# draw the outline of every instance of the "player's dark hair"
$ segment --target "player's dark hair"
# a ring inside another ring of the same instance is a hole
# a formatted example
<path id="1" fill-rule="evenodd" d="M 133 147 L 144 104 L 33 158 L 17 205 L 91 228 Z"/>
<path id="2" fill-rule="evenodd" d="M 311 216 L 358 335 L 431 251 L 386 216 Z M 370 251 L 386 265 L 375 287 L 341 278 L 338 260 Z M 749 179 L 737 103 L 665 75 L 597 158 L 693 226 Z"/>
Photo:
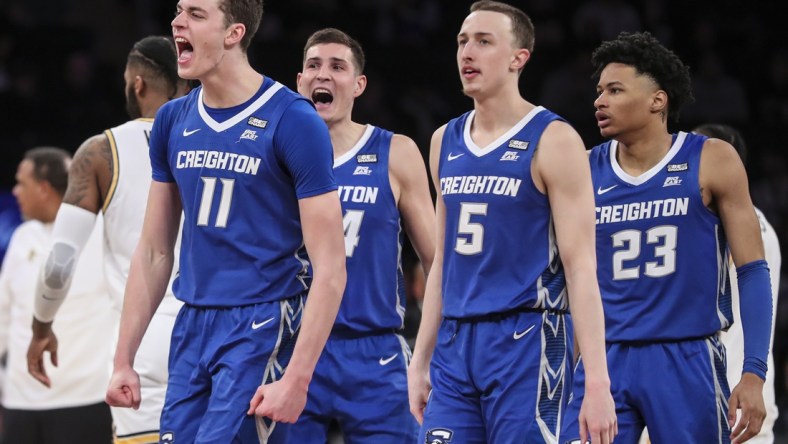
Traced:
<path id="1" fill-rule="evenodd" d="M 33 164 L 33 175 L 36 180 L 49 182 L 54 189 L 61 197 L 65 194 L 68 182 L 68 174 L 67 165 L 71 157 L 70 153 L 63 149 L 54 147 L 37 147 L 27 151 L 24 156 L 24 160 L 30 160 Z"/>
<path id="2" fill-rule="evenodd" d="M 681 109 L 686 105 L 694 101 L 691 89 L 691 81 L 688 67 L 683 63 L 675 53 L 666 48 L 648 32 L 631 33 L 623 32 L 614 40 L 604 42 L 592 53 L 592 63 L 595 69 L 594 77 L 598 78 L 605 67 L 611 63 L 619 63 L 633 67 L 638 74 L 645 75 L 652 79 L 668 95 L 668 119 L 677 122 Z"/>
<path id="3" fill-rule="evenodd" d="M 362 48 L 360 44 L 346 33 L 336 28 L 326 28 L 314 32 L 308 39 L 304 47 L 304 54 L 302 63 L 306 61 L 306 54 L 309 48 L 321 44 L 328 44 L 332 43 L 344 45 L 350 48 L 353 58 L 353 62 L 357 75 L 363 74 L 365 66 L 365 56 Z"/>
<path id="4" fill-rule="evenodd" d="M 747 157 L 747 147 L 744 139 L 740 132 L 735 128 L 729 125 L 721 124 L 705 123 L 692 130 L 695 133 L 722 140 L 732 145 L 739 155 L 743 163 L 746 163 Z"/>
<path id="5" fill-rule="evenodd" d="M 249 47 L 253 38 L 257 31 L 261 22 L 263 13 L 263 0 L 222 0 L 219 4 L 219 9 L 224 13 L 225 19 L 225 27 L 235 23 L 240 23 L 245 26 L 246 32 L 240 43 L 241 49 L 245 52 Z"/>
<path id="6" fill-rule="evenodd" d="M 509 17 L 512 23 L 513 42 L 517 48 L 523 48 L 528 49 L 532 53 L 534 49 L 535 37 L 535 32 L 533 24 L 529 16 L 519 9 L 511 5 L 497 1 L 487 0 L 480 0 L 472 4 L 470 8 L 471 13 L 478 11 L 489 11 L 501 13 Z"/>
<path id="7" fill-rule="evenodd" d="M 170 99 L 175 96 L 180 82 L 182 82 L 177 73 L 177 53 L 175 45 L 171 38 L 162 36 L 148 36 L 135 43 L 127 58 L 127 65 L 142 68 L 148 75 L 146 81 L 160 87 Z"/>

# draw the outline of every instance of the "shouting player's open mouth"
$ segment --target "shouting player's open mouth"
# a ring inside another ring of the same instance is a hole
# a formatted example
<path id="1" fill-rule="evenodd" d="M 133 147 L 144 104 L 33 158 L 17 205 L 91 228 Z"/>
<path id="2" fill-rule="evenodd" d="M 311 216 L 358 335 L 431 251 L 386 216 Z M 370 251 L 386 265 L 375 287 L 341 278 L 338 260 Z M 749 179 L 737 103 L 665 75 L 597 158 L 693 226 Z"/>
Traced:
<path id="1" fill-rule="evenodd" d="M 193 53 L 193 47 L 189 41 L 182 37 L 175 37 L 174 41 L 175 41 L 177 49 L 178 54 L 178 58 L 177 60 L 179 64 L 183 64 L 188 62 L 192 59 Z"/>
<path id="2" fill-rule="evenodd" d="M 312 93 L 311 99 L 315 106 L 318 111 L 322 109 L 328 108 L 334 100 L 334 96 L 328 89 L 322 88 L 316 88 Z"/>

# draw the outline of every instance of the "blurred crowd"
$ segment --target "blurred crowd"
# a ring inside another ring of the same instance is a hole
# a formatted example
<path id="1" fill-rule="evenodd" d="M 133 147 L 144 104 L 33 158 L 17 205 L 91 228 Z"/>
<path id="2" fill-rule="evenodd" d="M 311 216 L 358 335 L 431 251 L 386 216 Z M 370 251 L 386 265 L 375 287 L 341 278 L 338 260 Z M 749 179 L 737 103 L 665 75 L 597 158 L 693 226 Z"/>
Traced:
<path id="1" fill-rule="evenodd" d="M 530 15 L 536 27 L 536 48 L 520 82 L 526 99 L 551 109 L 572 122 L 589 147 L 601 142 L 594 117 L 595 83 L 590 63 L 590 52 L 602 40 L 614 38 L 621 31 L 649 30 L 690 65 L 696 102 L 687 108 L 675 130 L 688 130 L 704 122 L 726 123 L 741 129 L 750 152 L 747 166 L 753 199 L 777 231 L 784 252 L 788 251 L 788 166 L 782 144 L 788 137 L 788 33 L 777 10 L 780 2 L 759 2 L 755 6 L 729 0 L 682 2 L 658 0 L 520 0 L 515 2 Z M 0 193 L 11 190 L 15 169 L 25 150 L 39 145 L 55 145 L 73 152 L 85 138 L 126 120 L 122 72 L 128 50 L 133 42 L 146 34 L 168 34 L 176 0 L 3 0 L 0 4 L 0 132 Z M 358 121 L 372 123 L 413 137 L 426 157 L 430 136 L 436 128 L 473 105 L 461 94 L 455 59 L 456 33 L 471 0 L 268 0 L 261 28 L 249 52 L 253 67 L 292 88 L 300 68 L 304 42 L 314 30 L 327 26 L 339 27 L 361 41 L 367 53 L 367 75 L 372 81 L 354 109 Z M 782 413 L 778 428 L 788 429 L 788 274 L 784 268 L 775 339 L 777 394 Z M 0 198 L 0 244 L 6 241 L 16 219 L 2 211 L 13 206 L 13 199 Z M 416 312 L 409 323 L 409 332 L 415 332 Z M 414 260 L 410 253 L 408 270 Z"/>

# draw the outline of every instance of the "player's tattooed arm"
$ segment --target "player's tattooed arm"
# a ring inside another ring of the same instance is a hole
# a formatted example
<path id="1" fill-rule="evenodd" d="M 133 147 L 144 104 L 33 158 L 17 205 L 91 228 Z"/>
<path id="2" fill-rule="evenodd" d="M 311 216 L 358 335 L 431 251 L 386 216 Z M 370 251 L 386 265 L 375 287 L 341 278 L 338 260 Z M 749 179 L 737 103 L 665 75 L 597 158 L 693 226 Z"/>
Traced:
<path id="1" fill-rule="evenodd" d="M 86 140 L 77 151 L 69 169 L 68 185 L 63 202 L 77 206 L 97 214 L 106 199 L 115 166 L 109 141 L 105 134 L 100 134 Z"/>
<path id="2" fill-rule="evenodd" d="M 63 265 L 75 260 L 87 242 L 94 225 L 96 214 L 101 208 L 101 197 L 107 188 L 101 188 L 100 180 L 112 177 L 111 170 L 111 150 L 106 136 L 99 135 L 86 140 L 78 150 L 69 167 L 68 185 L 63 202 L 58 211 L 52 233 L 53 245 L 47 256 L 47 266 L 43 268 L 37 280 L 32 325 L 32 336 L 27 353 L 28 372 L 37 380 L 49 388 L 51 383 L 44 364 L 44 353 L 49 352 L 52 364 L 57 365 L 58 340 L 51 327 L 56 314 L 68 293 L 73 275 L 73 268 Z"/>

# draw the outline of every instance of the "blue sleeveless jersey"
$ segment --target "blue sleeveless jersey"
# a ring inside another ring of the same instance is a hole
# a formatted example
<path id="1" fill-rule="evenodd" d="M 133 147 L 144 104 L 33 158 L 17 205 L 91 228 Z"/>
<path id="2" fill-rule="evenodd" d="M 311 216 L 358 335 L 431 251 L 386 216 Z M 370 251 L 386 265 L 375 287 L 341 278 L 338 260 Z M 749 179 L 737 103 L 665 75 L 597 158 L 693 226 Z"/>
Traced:
<path id="1" fill-rule="evenodd" d="M 334 332 L 371 332 L 386 329 L 399 329 L 403 327 L 405 297 L 401 264 L 402 239 L 400 224 L 400 216 L 389 181 L 389 155 L 393 133 L 369 125 L 353 149 L 334 160 L 334 173 L 338 186 L 340 201 L 343 209 L 348 278 L 341 306 L 334 327 Z"/>
<path id="2" fill-rule="evenodd" d="M 307 290 L 309 262 L 303 244 L 298 203 L 299 199 L 322 194 L 336 189 L 331 168 L 333 155 L 328 129 L 307 100 L 266 77 L 259 91 L 246 103 L 226 109 L 210 109 L 203 105 L 201 86 L 187 96 L 167 103 L 160 110 L 154 123 L 150 142 L 153 179 L 162 182 L 177 182 L 184 211 L 184 218 L 179 276 L 173 286 L 176 296 L 188 304 L 200 306 L 238 306 L 286 299 Z"/>
<path id="3" fill-rule="evenodd" d="M 719 218 L 703 204 L 698 177 L 701 151 L 707 137 L 679 132 L 674 137 L 674 143 L 663 160 L 641 176 L 633 177 L 622 170 L 616 159 L 617 142 L 609 141 L 592 149 L 590 159 L 596 202 L 596 241 L 599 283 L 603 298 L 607 341 L 666 341 L 705 337 L 729 326 L 732 320 L 726 239 Z"/>
<path id="4" fill-rule="evenodd" d="M 543 131 L 549 123 L 561 118 L 538 106 L 505 134 L 485 148 L 477 147 L 470 137 L 470 127 L 475 112 L 467 113 L 449 122 L 443 137 L 439 164 L 440 194 L 446 209 L 443 279 L 443 315 L 452 318 L 466 318 L 527 308 L 564 311 L 568 308 L 563 268 L 558 254 L 548 198 L 535 187 L 531 175 L 531 162 Z"/>

